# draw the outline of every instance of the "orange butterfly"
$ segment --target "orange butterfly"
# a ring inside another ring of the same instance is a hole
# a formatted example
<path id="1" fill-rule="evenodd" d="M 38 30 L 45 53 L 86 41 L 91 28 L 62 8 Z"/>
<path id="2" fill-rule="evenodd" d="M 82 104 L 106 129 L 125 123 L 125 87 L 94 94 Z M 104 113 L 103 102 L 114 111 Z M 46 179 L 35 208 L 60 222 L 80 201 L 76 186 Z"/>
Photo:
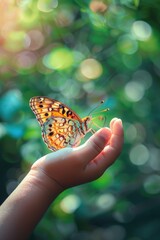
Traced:
<path id="1" fill-rule="evenodd" d="M 79 145 L 81 140 L 86 134 L 88 132 L 93 130 L 89 126 L 90 121 L 91 123 L 91 118 L 92 117 L 88 116 L 82 119 L 72 110 L 64 104 L 56 100 L 46 97 L 38 96 L 30 99 L 30 106 L 36 117 L 38 121 L 41 126 L 42 133 L 42 137 L 48 148 L 54 151 L 62 148 L 69 147 L 74 147 Z"/>

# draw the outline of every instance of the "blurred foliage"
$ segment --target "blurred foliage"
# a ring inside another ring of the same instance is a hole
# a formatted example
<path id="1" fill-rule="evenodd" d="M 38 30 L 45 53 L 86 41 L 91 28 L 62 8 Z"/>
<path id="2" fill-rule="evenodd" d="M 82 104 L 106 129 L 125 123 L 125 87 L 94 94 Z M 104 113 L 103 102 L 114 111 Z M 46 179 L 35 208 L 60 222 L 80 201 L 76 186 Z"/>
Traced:
<path id="1" fill-rule="evenodd" d="M 159 90 L 160 82 L 160 34 L 159 30 L 160 20 L 159 14 L 160 10 L 159 1 L 143 0 L 87 0 L 83 1 L 33 0 L 0 0 L 0 107 L 0 135 L 1 149 L 0 154 L 1 202 L 8 196 L 23 178 L 33 162 L 41 156 L 49 152 L 41 139 L 40 129 L 28 104 L 30 97 L 38 95 L 43 95 L 57 99 L 72 107 L 83 118 L 101 99 L 105 99 L 104 108 L 108 107 L 112 110 L 105 114 L 107 118 L 107 125 L 114 116 L 122 118 L 125 131 L 125 143 L 123 151 L 119 159 L 99 180 L 68 190 L 61 194 L 50 208 L 32 235 L 31 239 L 82 240 L 124 240 L 142 240 L 159 239 L 160 217 L 160 130 L 159 126 L 160 118 Z"/>

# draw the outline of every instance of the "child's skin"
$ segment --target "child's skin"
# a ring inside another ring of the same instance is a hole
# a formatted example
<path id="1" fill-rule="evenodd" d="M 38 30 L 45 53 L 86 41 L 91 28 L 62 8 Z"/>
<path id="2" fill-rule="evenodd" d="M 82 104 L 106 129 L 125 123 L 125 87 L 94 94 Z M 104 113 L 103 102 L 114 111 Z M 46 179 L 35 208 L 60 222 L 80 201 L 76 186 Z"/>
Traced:
<path id="1" fill-rule="evenodd" d="M 0 208 L 0 235 L 1 239 L 8 240 L 14 239 L 15 240 L 24 240 L 28 238 L 36 225 L 38 223 L 49 206 L 59 194 L 67 188 L 88 182 L 99 178 L 108 167 L 113 164 L 121 152 L 123 144 L 123 129 L 121 119 L 113 118 L 110 124 L 110 128 L 102 128 L 97 132 L 84 144 L 76 148 L 66 148 L 46 155 L 35 162 L 27 175 L 19 185 L 5 201 Z"/>

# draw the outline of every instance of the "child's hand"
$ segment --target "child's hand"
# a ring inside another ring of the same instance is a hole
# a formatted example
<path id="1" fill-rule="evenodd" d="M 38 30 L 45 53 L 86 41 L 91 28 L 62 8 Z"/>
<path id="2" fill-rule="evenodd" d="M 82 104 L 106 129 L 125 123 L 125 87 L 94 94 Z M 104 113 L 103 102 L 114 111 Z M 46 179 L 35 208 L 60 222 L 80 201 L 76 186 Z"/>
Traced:
<path id="1" fill-rule="evenodd" d="M 0 233 L 1 239 L 9 240 L 14 238 L 15 239 L 28 239 L 29 235 L 55 198 L 66 188 L 94 180 L 102 175 L 105 170 L 116 160 L 121 151 L 123 143 L 123 130 L 121 120 L 117 119 L 113 119 L 110 124 L 110 128 L 103 128 L 97 132 L 83 145 L 74 149 L 70 148 L 63 149 L 49 154 L 36 161 L 27 175 L 18 186 L 2 204 L 0 210 Z"/>
<path id="2" fill-rule="evenodd" d="M 113 118 L 110 124 L 110 128 L 102 128 L 97 132 L 84 144 L 76 148 L 67 148 L 48 154 L 37 161 L 32 165 L 32 170 L 43 172 L 44 180 L 49 179 L 53 182 L 58 184 L 58 187 L 62 190 L 67 188 L 94 180 L 101 176 L 106 169 L 114 162 L 119 155 L 122 149 L 123 143 L 123 129 L 121 119 Z"/>

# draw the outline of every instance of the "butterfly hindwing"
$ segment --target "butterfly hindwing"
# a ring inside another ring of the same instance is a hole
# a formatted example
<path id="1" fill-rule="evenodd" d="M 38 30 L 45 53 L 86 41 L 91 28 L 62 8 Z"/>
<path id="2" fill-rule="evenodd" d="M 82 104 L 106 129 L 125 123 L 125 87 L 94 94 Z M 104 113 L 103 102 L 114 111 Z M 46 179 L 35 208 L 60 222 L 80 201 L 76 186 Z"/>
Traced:
<path id="1" fill-rule="evenodd" d="M 76 120 L 67 119 L 67 118 L 56 117 L 52 118 L 52 117 L 48 119 L 46 123 L 43 124 L 42 129 L 42 134 L 44 142 L 47 144 L 48 148 L 49 148 L 52 150 L 58 149 L 70 146 L 72 147 L 77 146 L 82 136 L 81 137 L 81 133 L 79 130 L 79 122 Z"/>

